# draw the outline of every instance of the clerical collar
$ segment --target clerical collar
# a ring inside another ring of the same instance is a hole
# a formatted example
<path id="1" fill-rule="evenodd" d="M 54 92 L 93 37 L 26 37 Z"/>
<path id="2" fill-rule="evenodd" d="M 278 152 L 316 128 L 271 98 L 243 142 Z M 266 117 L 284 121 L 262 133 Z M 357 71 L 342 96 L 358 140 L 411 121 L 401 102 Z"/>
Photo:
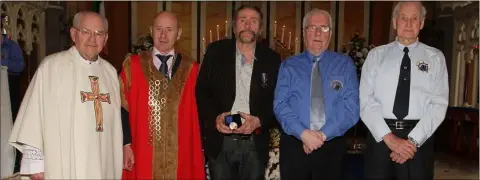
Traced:
<path id="1" fill-rule="evenodd" d="M 75 49 L 77 58 L 81 59 L 87 64 L 98 64 L 99 58 L 98 56 L 96 61 L 91 61 L 86 59 L 82 57 L 80 53 L 76 47 L 74 47 Z"/>
<path id="2" fill-rule="evenodd" d="M 400 43 L 399 38 L 398 40 L 398 35 L 395 39 L 397 46 L 402 50 L 405 48 L 403 47 L 408 47 L 409 49 L 417 47 L 419 43 L 418 38 L 418 36 L 415 41 L 415 42 L 407 46 L 404 45 Z"/>

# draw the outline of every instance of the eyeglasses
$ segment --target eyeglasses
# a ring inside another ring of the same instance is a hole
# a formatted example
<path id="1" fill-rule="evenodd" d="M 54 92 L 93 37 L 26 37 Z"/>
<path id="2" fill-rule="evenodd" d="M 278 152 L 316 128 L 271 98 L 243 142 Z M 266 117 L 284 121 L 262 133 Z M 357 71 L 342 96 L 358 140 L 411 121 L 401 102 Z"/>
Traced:
<path id="1" fill-rule="evenodd" d="M 331 27 L 327 26 L 319 26 L 309 25 L 311 26 L 307 26 L 306 29 L 307 31 L 311 32 L 315 32 L 319 30 L 321 30 L 321 32 L 329 32 L 331 29 Z"/>
<path id="2" fill-rule="evenodd" d="M 106 34 L 106 32 L 102 30 L 101 31 L 97 30 L 93 31 L 87 28 L 84 28 L 80 29 L 76 27 L 72 27 L 74 28 L 80 32 L 82 33 L 80 34 L 87 36 L 87 35 L 91 37 L 93 36 L 97 37 L 104 38 Z"/>

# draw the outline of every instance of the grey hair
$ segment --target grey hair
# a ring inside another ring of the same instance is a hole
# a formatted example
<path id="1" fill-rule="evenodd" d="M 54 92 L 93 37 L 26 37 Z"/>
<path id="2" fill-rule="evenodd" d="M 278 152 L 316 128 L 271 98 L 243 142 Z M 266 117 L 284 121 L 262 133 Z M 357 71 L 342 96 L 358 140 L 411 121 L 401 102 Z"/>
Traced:
<path id="1" fill-rule="evenodd" d="M 319 9 L 315 8 L 313 9 L 306 14 L 303 19 L 303 24 L 302 29 L 305 29 L 307 25 L 307 21 L 309 20 L 311 16 L 318 14 L 323 14 L 327 16 L 329 21 L 328 25 L 329 25 L 330 28 L 333 28 L 333 24 L 332 24 L 333 22 L 332 17 L 329 12 Z"/>
<path id="2" fill-rule="evenodd" d="M 82 11 L 77 13 L 76 13 L 73 20 L 73 27 L 78 28 L 79 28 L 81 22 L 84 16 L 88 14 L 93 14 L 99 17 L 103 20 L 105 31 L 106 32 L 108 32 L 108 20 L 103 16 L 95 12 L 89 11 Z"/>
<path id="3" fill-rule="evenodd" d="M 398 13 L 400 6 L 404 4 L 404 3 L 411 2 L 418 2 L 420 4 L 421 14 L 421 20 L 424 20 L 426 16 L 427 12 L 427 11 L 424 5 L 419 1 L 400 1 L 402 2 L 398 2 L 394 8 L 392 15 L 392 19 L 397 17 L 398 15 Z"/>

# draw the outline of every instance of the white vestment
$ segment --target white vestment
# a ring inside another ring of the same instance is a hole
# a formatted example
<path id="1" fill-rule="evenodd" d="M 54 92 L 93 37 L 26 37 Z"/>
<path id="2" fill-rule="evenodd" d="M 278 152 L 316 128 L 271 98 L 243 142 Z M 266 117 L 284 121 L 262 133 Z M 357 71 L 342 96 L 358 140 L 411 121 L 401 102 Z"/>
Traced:
<path id="1" fill-rule="evenodd" d="M 42 61 L 30 84 L 23 100 L 9 140 L 11 144 L 23 152 L 31 147 L 38 149 L 43 153 L 45 179 L 120 179 L 122 174 L 123 146 L 123 136 L 121 122 L 119 83 L 117 73 L 114 67 L 105 60 L 100 58 L 94 63 L 89 64 L 80 56 L 76 48 L 72 47 L 68 50 L 50 55 Z M 98 78 L 98 94 L 108 95 L 111 102 L 100 102 L 101 111 L 100 115 L 103 119 L 103 132 L 96 132 L 96 118 L 94 104 L 93 86 L 91 82 L 92 76 Z M 87 99 L 81 97 L 81 92 L 90 94 Z"/>
<path id="2" fill-rule="evenodd" d="M 12 126 L 13 125 L 9 91 L 8 76 L 7 67 L 3 66 L 0 66 L 0 117 L 1 125 L 0 123 L 1 133 L 0 141 L 1 153 L 0 157 L 1 161 L 0 167 L 1 169 L 0 174 L 0 178 L 3 179 L 8 177 L 12 175 L 14 170 L 15 156 L 15 148 L 8 143 L 8 138 L 11 132 Z"/>

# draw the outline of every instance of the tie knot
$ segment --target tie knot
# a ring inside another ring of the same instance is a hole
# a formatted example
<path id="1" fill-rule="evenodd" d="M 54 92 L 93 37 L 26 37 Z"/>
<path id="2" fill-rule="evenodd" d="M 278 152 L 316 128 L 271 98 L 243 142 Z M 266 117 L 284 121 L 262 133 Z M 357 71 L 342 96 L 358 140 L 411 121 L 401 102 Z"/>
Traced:
<path id="1" fill-rule="evenodd" d="M 166 63 L 167 60 L 171 57 L 173 56 L 171 55 L 165 55 L 167 56 L 158 54 L 156 56 L 159 58 L 162 63 Z"/>
<path id="2" fill-rule="evenodd" d="M 410 52 L 409 51 L 408 47 L 404 47 L 403 51 L 406 53 Z"/>

